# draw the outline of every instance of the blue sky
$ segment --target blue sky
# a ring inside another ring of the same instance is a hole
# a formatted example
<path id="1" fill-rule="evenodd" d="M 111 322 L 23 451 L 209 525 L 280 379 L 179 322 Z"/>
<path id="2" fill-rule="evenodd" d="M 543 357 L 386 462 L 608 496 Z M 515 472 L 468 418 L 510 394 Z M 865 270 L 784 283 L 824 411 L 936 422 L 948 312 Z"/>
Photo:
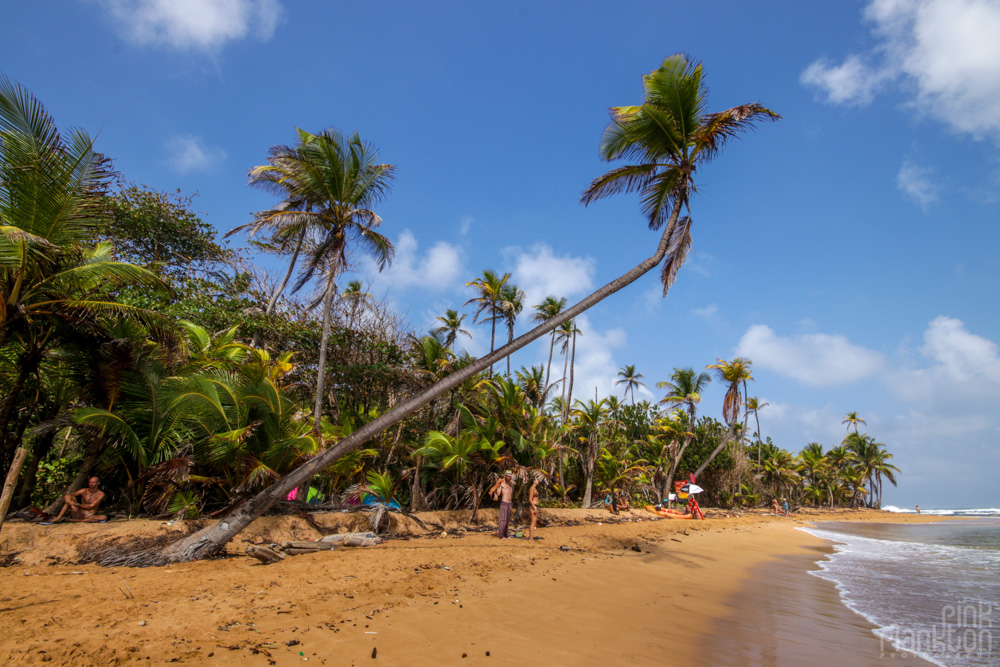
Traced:
<path id="1" fill-rule="evenodd" d="M 641 103 L 641 77 L 672 53 L 685 52 L 705 65 L 711 110 L 759 101 L 785 117 L 730 144 L 720 159 L 701 169 L 692 206 L 694 249 L 666 300 L 660 297 L 657 276 L 650 274 L 581 317 L 576 392 L 580 398 L 612 392 L 618 368 L 635 363 L 649 387 L 640 397 L 660 399 L 654 384 L 679 367 L 699 367 L 739 355 L 752 359 L 763 434 L 793 452 L 814 441 L 833 447 L 844 437 L 843 414 L 857 410 L 903 472 L 885 502 L 904 507 L 1000 507 L 996 481 L 1000 468 L 1000 321 L 996 296 L 1000 275 L 1000 0 L 874 0 L 870 2 L 650 3 L 311 3 L 289 0 L 100 0 L 32 3 L 0 0 L 6 31 L 0 46 L 0 72 L 33 91 L 63 127 L 84 127 L 128 180 L 197 195 L 196 208 L 222 233 L 274 202 L 246 186 L 246 169 L 263 163 L 270 145 L 293 143 L 295 128 L 356 130 L 398 168 L 398 181 L 379 211 L 398 250 L 394 265 L 381 275 L 359 266 L 371 293 L 388 298 L 417 331 L 472 296 L 464 284 L 487 268 L 511 272 L 533 305 L 550 293 L 575 301 L 652 254 L 657 238 L 645 228 L 635 197 L 624 196 L 583 207 L 578 194 L 608 167 L 596 154 L 609 106 Z M 716 382 L 704 397 L 701 412 L 720 418 L 722 390 Z M 538 342 L 514 357 L 517 365 L 544 362 L 548 347 Z M 488 349 L 489 330 L 478 326 L 466 347 L 476 355 Z"/>

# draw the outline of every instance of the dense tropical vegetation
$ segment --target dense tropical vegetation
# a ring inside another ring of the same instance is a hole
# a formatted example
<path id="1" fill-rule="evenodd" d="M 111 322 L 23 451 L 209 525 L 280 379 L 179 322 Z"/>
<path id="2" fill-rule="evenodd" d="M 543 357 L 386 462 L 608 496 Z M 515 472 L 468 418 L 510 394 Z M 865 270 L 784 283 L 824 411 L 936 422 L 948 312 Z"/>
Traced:
<path id="1" fill-rule="evenodd" d="M 758 413 L 767 404 L 747 395 L 751 360 L 720 360 L 703 368 L 680 367 L 656 385 L 664 393 L 659 403 L 636 399 L 647 386 L 639 364 L 625 365 L 614 380 L 628 400 L 612 396 L 580 400 L 573 388 L 579 313 L 659 265 L 665 294 L 691 245 L 690 199 L 697 167 L 756 121 L 778 117 L 758 104 L 707 114 L 700 66 L 675 55 L 646 78 L 643 105 L 614 108 L 601 145 L 602 158 L 635 160 L 596 179 L 583 193 L 585 203 L 619 192 L 639 191 L 649 228 L 662 231 L 656 254 L 572 308 L 559 294 L 529 305 L 515 275 L 487 270 L 468 281 L 474 298 L 444 313 L 429 333 L 409 331 L 388 305 L 371 297 L 358 280 L 341 285 L 353 258 L 368 254 L 380 268 L 390 265 L 394 252 L 376 211 L 397 172 L 356 134 L 298 131 L 298 145 L 271 147 L 264 165 L 250 169 L 249 184 L 275 195 L 275 205 L 233 232 L 245 232 L 251 249 L 281 257 L 288 267 L 275 282 L 245 257 L 216 240 L 215 230 L 192 212 L 190 198 L 122 181 L 81 130 L 63 137 L 39 101 L 17 84 L 0 79 L 0 465 L 7 483 L 0 510 L 59 504 L 62 493 L 98 473 L 113 510 L 129 514 L 196 516 L 247 508 L 258 513 L 291 488 L 312 484 L 328 504 L 352 503 L 365 494 L 412 509 L 481 507 L 484 492 L 500 472 L 511 468 L 522 486 L 532 474 L 545 476 L 547 504 L 589 506 L 615 491 L 656 502 L 669 493 L 673 481 L 695 474 L 712 504 L 753 507 L 779 495 L 807 505 L 879 505 L 884 481 L 896 482 L 887 447 L 856 428 L 865 421 L 849 412 L 847 438 L 829 451 L 814 442 L 795 455 L 762 438 Z M 544 366 L 511 368 L 510 353 L 541 337 L 549 360 Z M 459 348 L 471 325 L 488 326 L 491 353 L 478 360 Z M 723 406 L 701 404 L 711 370 L 726 387 Z M 515 339 L 516 326 L 529 319 L 539 326 Z M 721 406 L 723 422 L 698 414 Z"/>

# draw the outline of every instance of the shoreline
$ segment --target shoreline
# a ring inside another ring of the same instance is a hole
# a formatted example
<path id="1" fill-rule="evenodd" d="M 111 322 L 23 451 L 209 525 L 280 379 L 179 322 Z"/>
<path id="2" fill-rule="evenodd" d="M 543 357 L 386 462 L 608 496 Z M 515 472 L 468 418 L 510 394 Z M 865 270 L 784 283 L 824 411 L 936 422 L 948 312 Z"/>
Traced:
<path id="1" fill-rule="evenodd" d="M 819 563 L 834 552 L 834 541 L 797 530 L 810 541 L 803 553 L 779 556 L 777 560 L 756 564 L 741 588 L 731 596 L 729 603 L 733 610 L 728 616 L 716 619 L 702 640 L 713 647 L 712 663 L 722 666 L 821 664 L 846 664 L 868 667 L 902 662 L 913 667 L 933 667 L 933 663 L 913 655 L 904 655 L 874 633 L 876 626 L 846 606 L 834 583 L 811 573 L 820 570 Z"/>
<path id="2" fill-rule="evenodd" d="M 746 620 L 755 607 L 753 586 L 768 582 L 768 566 L 785 572 L 806 557 L 813 568 L 820 539 L 793 528 L 818 520 L 915 522 L 938 519 L 873 511 L 821 513 L 785 518 L 756 514 L 728 517 L 716 510 L 707 521 L 626 521 L 608 524 L 606 511 L 543 510 L 544 519 L 581 524 L 541 528 L 542 542 L 502 541 L 483 533 L 462 533 L 439 512 L 423 519 L 445 527 L 444 534 L 391 541 L 380 547 L 295 556 L 266 567 L 239 553 L 246 542 L 316 538 L 317 532 L 297 517 L 268 517 L 252 527 L 223 559 L 146 569 L 53 564 L 53 557 L 68 560 L 71 545 L 110 535 L 160 534 L 169 528 L 151 521 L 48 527 L 10 523 L 0 535 L 0 556 L 20 547 L 22 563 L 0 568 L 0 622 L 8 630 L 0 640 L 0 657 L 27 664 L 49 660 L 87 664 L 157 663 L 283 665 L 309 660 L 321 664 L 356 664 L 376 658 L 390 664 L 463 664 L 496 659 L 594 664 L 702 654 L 706 635 L 738 613 Z M 323 526 L 348 520 L 343 515 L 315 515 Z M 802 569 L 802 577 L 833 586 Z M 836 598 L 837 607 L 850 617 L 857 617 Z M 626 517 L 644 520 L 646 512 L 625 513 Z"/>

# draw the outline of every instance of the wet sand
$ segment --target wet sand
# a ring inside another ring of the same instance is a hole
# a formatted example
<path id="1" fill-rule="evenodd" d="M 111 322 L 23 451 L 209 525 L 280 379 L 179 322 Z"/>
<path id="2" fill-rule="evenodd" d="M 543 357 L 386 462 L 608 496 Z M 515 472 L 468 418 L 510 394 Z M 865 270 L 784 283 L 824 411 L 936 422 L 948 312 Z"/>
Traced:
<path id="1" fill-rule="evenodd" d="M 241 554 L 247 543 L 319 537 L 301 518 L 269 517 L 254 523 L 220 560 L 142 569 L 71 565 L 76 548 L 113 535 L 153 535 L 176 529 L 153 521 L 114 522 L 102 525 L 5 525 L 0 536 L 0 558 L 17 553 L 18 560 L 0 570 L 0 661 L 10 664 L 110 664 L 145 663 L 285 665 L 309 662 L 334 665 L 372 663 L 372 656 L 383 664 L 568 663 L 588 665 L 657 661 L 696 655 L 703 664 L 869 664 L 879 657 L 863 641 L 879 643 L 860 618 L 841 606 L 831 584 L 806 573 L 826 542 L 793 528 L 809 519 L 914 520 L 910 517 L 876 512 L 826 514 L 789 519 L 753 514 L 735 517 L 713 512 L 707 521 L 647 521 L 643 511 L 628 514 L 634 520 L 610 524 L 606 513 L 577 510 L 543 510 L 543 517 L 557 525 L 539 531 L 544 541 L 500 540 L 487 534 L 460 531 L 467 515 L 438 513 L 420 516 L 445 531 L 365 549 L 347 549 L 292 557 L 267 567 Z M 316 515 L 321 524 L 342 530 L 359 528 L 343 515 Z M 412 526 L 398 525 L 396 530 L 424 533 Z"/>
<path id="2" fill-rule="evenodd" d="M 712 664 L 722 666 L 811 665 L 894 666 L 923 667 L 932 664 L 912 655 L 904 656 L 871 632 L 874 626 L 842 604 L 834 583 L 809 573 L 819 569 L 816 562 L 834 551 L 827 541 L 814 538 L 819 544 L 807 546 L 807 553 L 780 556 L 777 560 L 755 566 L 741 588 L 729 599 L 730 615 L 715 620 L 703 642 L 713 647 Z"/>

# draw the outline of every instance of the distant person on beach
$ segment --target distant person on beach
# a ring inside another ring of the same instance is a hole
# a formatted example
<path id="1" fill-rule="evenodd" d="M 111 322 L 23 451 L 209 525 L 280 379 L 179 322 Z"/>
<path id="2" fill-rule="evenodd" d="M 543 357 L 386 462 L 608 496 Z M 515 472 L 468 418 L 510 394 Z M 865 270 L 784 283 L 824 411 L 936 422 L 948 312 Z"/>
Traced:
<path id="1" fill-rule="evenodd" d="M 788 502 L 786 498 L 782 498 L 783 504 L 783 508 L 784 512 L 783 512 L 785 516 L 790 516 L 791 514 Z"/>
<path id="2" fill-rule="evenodd" d="M 512 496 L 513 494 L 512 475 L 512 471 L 505 471 L 504 475 L 499 479 L 490 490 L 490 494 L 494 500 L 501 499 L 500 505 L 497 534 L 502 539 L 508 538 L 508 529 L 511 511 Z"/>
<path id="3" fill-rule="evenodd" d="M 618 501 L 618 505 L 620 510 L 630 510 L 631 508 L 628 494 L 624 492 L 621 492 Z"/>
<path id="4" fill-rule="evenodd" d="M 772 503 L 773 511 L 775 515 L 780 516 L 785 515 L 778 503 L 778 499 L 774 498 Z"/>
<path id="5" fill-rule="evenodd" d="M 98 522 L 108 520 L 107 515 L 99 515 L 95 513 L 105 496 L 104 492 L 99 490 L 99 480 L 96 476 L 89 479 L 88 486 L 73 493 L 64 496 L 64 504 L 58 515 L 53 519 L 53 523 L 61 522 L 65 513 L 70 509 L 70 516 L 64 520 L 72 522 Z"/>
<path id="6" fill-rule="evenodd" d="M 918 514 L 922 513 L 921 512 L 919 505 L 917 505 L 916 508 L 916 513 Z"/>
<path id="7" fill-rule="evenodd" d="M 535 530 L 537 523 L 539 511 L 539 507 L 540 495 L 538 491 L 538 476 L 535 477 L 529 491 L 530 520 L 529 529 L 529 542 L 533 542 Z"/>

